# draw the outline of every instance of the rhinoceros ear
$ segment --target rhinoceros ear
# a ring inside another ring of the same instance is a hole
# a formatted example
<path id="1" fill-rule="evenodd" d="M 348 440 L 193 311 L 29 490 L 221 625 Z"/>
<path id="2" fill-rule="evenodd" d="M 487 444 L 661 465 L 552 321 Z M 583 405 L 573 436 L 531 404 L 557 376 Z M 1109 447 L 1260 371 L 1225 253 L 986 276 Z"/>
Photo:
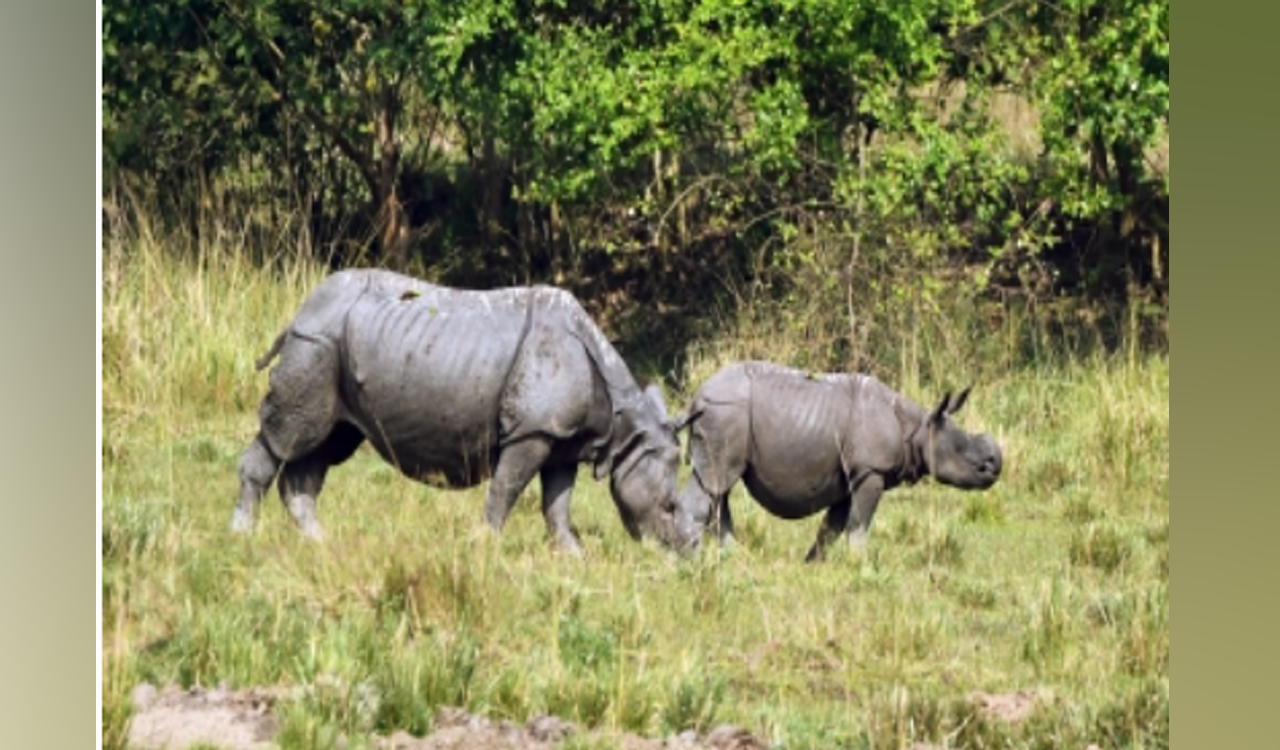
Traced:
<path id="1" fill-rule="evenodd" d="M 605 458 L 594 466 L 594 473 L 597 480 L 601 479 L 611 474 L 625 473 L 625 469 L 629 469 L 628 463 L 640 455 L 638 450 L 645 439 L 644 432 L 637 430 L 632 432 L 620 442 L 614 444 L 608 448 Z"/>
<path id="2" fill-rule="evenodd" d="M 684 429 L 704 413 L 704 408 L 696 408 L 684 416 L 671 420 L 672 429 L 677 433 Z"/>
<path id="3" fill-rule="evenodd" d="M 951 392 L 947 391 L 942 398 L 940 402 L 930 414 L 929 419 L 935 422 L 940 422 L 947 413 L 951 397 Z"/>
<path id="4" fill-rule="evenodd" d="M 656 409 L 661 420 L 668 421 L 668 415 L 664 399 L 660 390 L 657 385 L 652 383 L 644 388 L 644 394 L 649 399 Z"/>
<path id="5" fill-rule="evenodd" d="M 964 389 L 951 403 L 947 409 L 947 414 L 954 414 L 958 412 L 965 403 L 973 386 L 969 386 Z"/>

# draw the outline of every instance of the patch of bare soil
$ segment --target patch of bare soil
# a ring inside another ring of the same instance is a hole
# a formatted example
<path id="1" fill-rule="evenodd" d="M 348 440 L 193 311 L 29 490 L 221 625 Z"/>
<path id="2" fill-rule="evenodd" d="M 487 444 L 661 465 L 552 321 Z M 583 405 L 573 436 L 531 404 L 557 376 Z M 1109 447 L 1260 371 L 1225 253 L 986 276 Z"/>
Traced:
<path id="1" fill-rule="evenodd" d="M 273 710 L 277 702 L 301 696 L 302 690 L 281 688 L 251 688 L 246 690 L 165 688 L 163 692 L 148 684 L 141 684 L 133 692 L 134 713 L 129 730 L 129 745 L 137 750 L 181 750 L 202 743 L 230 750 L 272 750 L 278 726 Z M 421 738 L 403 732 L 373 737 L 374 746 L 382 750 L 549 750 L 580 730 L 573 724 L 553 716 L 534 717 L 522 725 L 507 721 L 495 722 L 454 707 L 441 707 L 435 718 L 433 733 Z M 660 740 L 624 735 L 609 738 L 624 750 L 764 750 L 768 745 L 745 730 L 723 724 L 704 735 L 689 731 Z"/>
<path id="2" fill-rule="evenodd" d="M 272 709 L 285 691 L 277 689 L 252 689 L 240 691 L 230 691 L 223 688 L 208 690 L 197 687 L 187 690 L 171 687 L 161 691 L 145 683 L 135 688 L 132 696 L 134 711 L 129 730 L 129 746 L 143 750 L 177 750 L 202 743 L 232 750 L 267 750 L 274 747 L 271 741 L 278 729 Z"/>

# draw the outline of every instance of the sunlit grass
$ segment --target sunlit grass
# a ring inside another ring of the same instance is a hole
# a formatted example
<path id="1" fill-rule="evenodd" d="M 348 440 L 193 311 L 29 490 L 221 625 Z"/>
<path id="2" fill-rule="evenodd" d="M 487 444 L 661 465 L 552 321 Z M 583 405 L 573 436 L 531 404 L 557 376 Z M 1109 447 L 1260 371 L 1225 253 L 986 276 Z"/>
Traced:
<path id="1" fill-rule="evenodd" d="M 979 384 L 961 416 L 966 427 L 993 432 L 1005 447 L 1006 475 L 992 491 L 977 496 L 925 484 L 888 493 L 863 556 L 838 548 L 824 565 L 802 563 L 819 521 L 786 522 L 767 515 L 738 487 L 732 496 L 740 546 L 724 552 L 710 539 L 697 559 L 681 560 L 626 536 L 604 485 L 581 473 L 572 511 L 587 553 L 584 561 L 564 556 L 545 536 L 534 483 L 499 538 L 482 524 L 483 488 L 447 493 L 411 483 L 365 448 L 330 475 L 318 509 L 328 537 L 322 545 L 304 541 L 273 493 L 263 501 L 257 533 L 244 539 L 227 531 L 237 491 L 236 460 L 255 430 L 256 407 L 267 379 L 252 366 L 324 270 L 308 261 L 278 261 L 264 271 L 239 247 L 175 248 L 142 232 L 120 233 L 104 258 L 104 389 L 103 580 L 107 746 L 121 747 L 134 682 L 328 685 L 284 711 L 282 743 L 299 748 L 321 736 L 429 729 L 436 705 L 460 705 L 498 719 L 553 713 L 587 727 L 658 735 L 733 722 L 782 747 L 894 747 L 916 741 L 972 746 L 1168 747 L 1169 358 L 1068 360 L 1013 371 Z M 968 693 L 1049 690 L 1056 698 L 1023 724 L 1009 725 L 975 716 Z M 729 339 L 691 351 L 687 380 L 671 390 L 677 402 L 720 365 L 753 349 Z M 939 397 L 907 388 L 920 401 Z M 775 359 L 796 354 L 778 345 Z"/>

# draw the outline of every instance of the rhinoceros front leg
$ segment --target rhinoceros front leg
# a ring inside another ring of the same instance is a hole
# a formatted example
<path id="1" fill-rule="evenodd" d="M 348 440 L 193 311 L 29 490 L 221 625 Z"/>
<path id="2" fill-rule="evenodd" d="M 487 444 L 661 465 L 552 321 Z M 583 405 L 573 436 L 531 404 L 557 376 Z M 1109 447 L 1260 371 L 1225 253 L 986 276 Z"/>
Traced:
<path id="1" fill-rule="evenodd" d="M 690 457 L 693 469 L 693 476 L 686 485 L 686 492 L 701 494 L 711 509 L 709 525 L 714 529 L 722 546 L 729 547 L 735 545 L 733 521 L 729 506 L 729 496 L 733 486 L 739 481 L 747 467 L 748 440 L 746 431 L 738 428 L 735 418 L 741 416 L 736 412 L 708 408 L 694 425 L 690 437 Z"/>
<path id="2" fill-rule="evenodd" d="M 850 547 L 859 552 L 865 549 L 871 523 L 883 493 L 884 481 L 880 475 L 872 474 L 864 479 L 854 492 L 852 513 L 847 534 Z"/>
<path id="3" fill-rule="evenodd" d="M 729 511 L 727 492 L 717 496 L 705 489 L 696 473 L 687 480 L 681 491 L 680 508 L 707 509 L 706 513 L 695 513 L 695 522 L 703 525 L 705 530 L 714 530 L 721 546 L 730 547 L 735 544 L 732 521 Z"/>
<path id="4" fill-rule="evenodd" d="M 729 501 L 729 492 L 720 495 L 715 502 L 715 510 L 712 525 L 718 536 L 718 540 L 722 547 L 731 548 L 736 545 L 732 516 Z"/>
<path id="5" fill-rule="evenodd" d="M 688 482 L 688 492 L 701 494 L 711 509 L 711 515 L 708 526 L 716 535 L 721 546 L 727 548 L 731 548 L 736 545 L 733 523 L 729 502 L 729 492 L 725 492 L 718 495 L 713 494 L 702 488 L 696 475 Z"/>
<path id="6" fill-rule="evenodd" d="M 485 520 L 494 532 L 501 531 L 519 495 L 543 466 L 550 454 L 551 444 L 549 440 L 539 437 L 529 437 L 507 446 L 500 453 L 490 481 L 485 504 Z"/>
<path id="7" fill-rule="evenodd" d="M 575 555 L 582 556 L 582 550 L 576 533 L 572 527 L 570 516 L 570 502 L 576 478 L 576 466 L 543 466 L 541 474 L 543 512 L 549 535 L 566 551 Z"/>

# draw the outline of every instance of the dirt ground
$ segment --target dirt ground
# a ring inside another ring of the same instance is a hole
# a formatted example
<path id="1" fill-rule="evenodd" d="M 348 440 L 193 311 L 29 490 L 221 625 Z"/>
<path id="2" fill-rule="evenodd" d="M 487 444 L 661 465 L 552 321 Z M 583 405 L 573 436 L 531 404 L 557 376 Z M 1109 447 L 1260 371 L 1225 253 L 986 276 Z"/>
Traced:
<path id="1" fill-rule="evenodd" d="M 253 688 L 242 690 L 167 687 L 162 690 L 145 683 L 135 688 L 133 695 L 134 712 L 129 733 L 130 746 L 136 750 L 182 750 L 201 743 L 228 750 L 272 750 L 279 726 L 274 709 L 279 702 L 301 696 L 298 688 Z M 383 750 L 548 750 L 580 729 L 554 716 L 535 716 L 522 725 L 507 721 L 495 722 L 454 707 L 441 707 L 435 716 L 434 731 L 424 738 L 397 731 L 388 737 L 374 736 L 374 746 Z M 767 743 L 741 728 L 725 724 L 704 734 L 688 731 L 662 739 L 643 738 L 630 734 L 611 737 L 614 745 L 625 750 L 765 750 Z M 1047 691 L 1028 690 L 1002 694 L 973 693 L 968 698 L 976 708 L 1004 721 L 1017 722 L 1029 716 L 1036 706 L 1053 698 Z M 934 746 L 917 743 L 910 750 L 940 750 Z M 347 746 L 345 738 L 338 738 L 339 749 Z M 1100 750 L 1092 745 L 1084 750 Z"/>
<path id="2" fill-rule="evenodd" d="M 265 750 L 274 747 L 271 741 L 277 731 L 277 722 L 272 710 L 279 699 L 289 697 L 286 690 L 252 689 L 233 692 L 222 688 L 210 690 L 195 688 L 184 690 L 173 687 L 160 691 L 146 682 L 135 688 L 132 698 L 133 712 L 129 730 L 129 746 L 141 750 L 180 750 L 203 742 L 231 750 Z"/>
<path id="3" fill-rule="evenodd" d="M 273 710 L 280 701 L 298 697 L 297 689 L 277 688 L 253 688 L 241 690 L 166 687 L 162 690 L 144 683 L 133 691 L 134 712 L 129 731 L 129 745 L 136 750 L 182 750 L 201 743 L 228 750 L 272 750 L 279 725 Z M 549 750 L 562 740 L 579 731 L 575 725 L 553 716 L 534 717 L 522 725 L 507 721 L 495 722 L 454 707 L 442 707 L 436 714 L 433 733 L 421 738 L 399 731 L 388 737 L 374 736 L 374 745 L 382 750 Z M 724 724 L 703 735 L 691 731 L 658 740 L 623 734 L 615 739 L 622 750 L 765 750 L 767 744 L 740 728 Z M 348 744 L 341 738 L 338 747 Z"/>

